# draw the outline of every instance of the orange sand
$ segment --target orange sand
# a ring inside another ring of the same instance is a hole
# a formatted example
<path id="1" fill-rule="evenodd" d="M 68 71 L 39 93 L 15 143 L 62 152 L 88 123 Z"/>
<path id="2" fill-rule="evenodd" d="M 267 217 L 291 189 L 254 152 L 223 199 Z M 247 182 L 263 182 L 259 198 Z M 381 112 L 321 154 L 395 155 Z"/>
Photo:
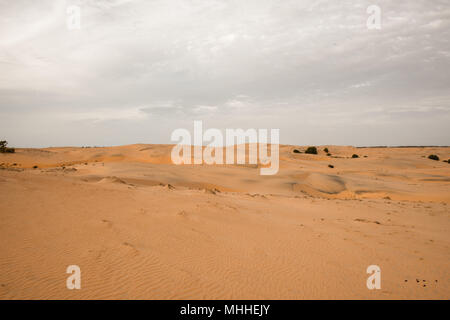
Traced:
<path id="1" fill-rule="evenodd" d="M 294 146 L 280 146 L 280 171 L 275 176 L 261 176 L 257 165 L 214 166 L 202 165 L 171 165 L 169 145 L 132 145 L 106 148 L 71 148 L 17 149 L 15 154 L 0 154 L 0 243 L 0 299 L 327 299 L 450 299 L 450 164 L 425 158 L 430 154 L 438 154 L 442 160 L 450 158 L 450 148 L 362 148 L 327 146 L 333 157 L 326 156 L 321 147 L 318 155 L 293 154 Z M 67 290 L 65 268 L 74 264 L 81 267 L 81 290 Z M 373 264 L 381 266 L 381 290 L 368 290 L 366 268 Z M 360 159 L 350 159 L 353 153 L 360 154 Z"/>

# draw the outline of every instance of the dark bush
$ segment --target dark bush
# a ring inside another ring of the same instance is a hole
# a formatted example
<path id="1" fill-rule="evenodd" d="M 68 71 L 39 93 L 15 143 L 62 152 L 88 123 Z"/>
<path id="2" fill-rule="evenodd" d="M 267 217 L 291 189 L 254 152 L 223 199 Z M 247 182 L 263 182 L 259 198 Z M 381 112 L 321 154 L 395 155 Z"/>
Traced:
<path id="1" fill-rule="evenodd" d="M 305 152 L 307 154 L 317 154 L 318 152 L 317 153 L 317 148 L 315 147 L 308 147 Z"/>
<path id="2" fill-rule="evenodd" d="M 6 147 L 8 143 L 6 142 L 8 141 L 0 141 L 0 151 L 1 153 L 5 153 L 7 148 L 8 147 Z"/>
<path id="3" fill-rule="evenodd" d="M 329 152 L 328 148 L 324 148 L 323 150 L 325 153 L 329 153 Z"/>
<path id="4" fill-rule="evenodd" d="M 331 153 L 327 153 L 327 156 L 331 156 Z"/>
<path id="5" fill-rule="evenodd" d="M 293 153 L 301 153 L 301 151 L 297 149 L 295 149 L 294 148 Z"/>
<path id="6" fill-rule="evenodd" d="M 37 169 L 38 167 L 36 164 L 34 167 L 33 165 L 33 169 Z"/>
<path id="7" fill-rule="evenodd" d="M 436 155 L 429 155 L 428 158 L 432 160 L 439 161 L 439 157 Z"/>
<path id="8" fill-rule="evenodd" d="M 360 157 L 356 154 L 354 154 L 353 153 L 352 158 L 358 158 Z"/>
<path id="9" fill-rule="evenodd" d="M 0 141 L 0 153 L 15 153 L 15 149 L 13 148 L 8 148 L 7 146 L 8 142 L 4 140 L 2 141 Z"/>
<path id="10" fill-rule="evenodd" d="M 330 168 L 334 168 L 334 166 L 330 164 L 327 166 Z"/>

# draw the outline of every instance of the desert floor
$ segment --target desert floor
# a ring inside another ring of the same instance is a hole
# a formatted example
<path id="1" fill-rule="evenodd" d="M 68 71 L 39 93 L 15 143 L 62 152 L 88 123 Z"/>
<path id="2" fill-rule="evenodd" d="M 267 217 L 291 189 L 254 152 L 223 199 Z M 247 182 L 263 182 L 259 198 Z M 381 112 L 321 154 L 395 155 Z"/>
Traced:
<path id="1" fill-rule="evenodd" d="M 356 299 L 450 299 L 450 164 L 442 161 L 450 158 L 450 148 L 362 148 L 327 146 L 332 156 L 326 156 L 321 147 L 318 155 L 292 153 L 295 148 L 305 151 L 305 147 L 280 146 L 280 172 L 273 176 L 261 176 L 257 165 L 212 166 L 206 165 L 172 165 L 170 159 L 171 145 L 139 145 L 121 147 L 17 149 L 15 154 L 0 154 L 0 299 Z M 81 269 L 81 290 L 68 290 L 66 267 L 77 264 Z M 378 265 L 381 269 L 381 290 L 367 290 L 368 265 Z M 440 162 L 427 159 L 428 154 L 439 154 Z M 353 153 L 361 158 L 351 159 Z"/>

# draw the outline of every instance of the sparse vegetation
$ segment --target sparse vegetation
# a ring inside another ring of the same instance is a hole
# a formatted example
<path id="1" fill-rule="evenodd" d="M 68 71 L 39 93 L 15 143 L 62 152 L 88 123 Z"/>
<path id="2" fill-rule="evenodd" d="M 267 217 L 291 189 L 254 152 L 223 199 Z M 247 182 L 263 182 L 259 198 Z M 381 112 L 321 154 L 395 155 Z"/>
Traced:
<path id="1" fill-rule="evenodd" d="M 331 156 L 331 153 L 327 153 L 327 156 Z"/>
<path id="2" fill-rule="evenodd" d="M 358 158 L 360 157 L 356 154 L 354 154 L 353 153 L 352 158 Z"/>
<path id="3" fill-rule="evenodd" d="M 436 155 L 429 155 L 428 158 L 432 160 L 439 161 L 439 157 Z"/>
<path id="4" fill-rule="evenodd" d="M 313 146 L 312 147 L 308 147 L 305 152 L 307 154 L 317 154 L 318 152 L 317 153 L 317 148 Z"/>
<path id="5" fill-rule="evenodd" d="M 324 148 L 323 151 L 328 154 L 329 152 L 328 148 Z"/>
<path id="6" fill-rule="evenodd" d="M 301 151 L 297 149 L 295 149 L 294 148 L 293 153 L 301 153 Z"/>
<path id="7" fill-rule="evenodd" d="M 37 169 L 38 167 L 39 166 L 35 165 L 34 164 L 33 169 Z"/>
<path id="8" fill-rule="evenodd" d="M 9 148 L 7 147 L 8 143 L 6 140 L 2 140 L 4 141 L 0 141 L 0 153 L 15 153 L 15 149 L 13 148 Z"/>
<path id="9" fill-rule="evenodd" d="M 330 164 L 327 166 L 330 168 L 334 168 L 334 166 Z"/>

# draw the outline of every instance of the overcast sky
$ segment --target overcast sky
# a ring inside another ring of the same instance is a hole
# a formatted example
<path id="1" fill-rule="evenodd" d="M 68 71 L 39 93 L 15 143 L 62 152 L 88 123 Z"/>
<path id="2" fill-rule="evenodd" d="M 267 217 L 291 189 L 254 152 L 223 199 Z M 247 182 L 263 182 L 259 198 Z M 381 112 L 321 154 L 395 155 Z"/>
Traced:
<path id="1" fill-rule="evenodd" d="M 193 120 L 203 120 L 204 128 L 280 128 L 280 143 L 304 145 L 338 144 L 347 145 L 450 145 L 450 0 L 366 1 L 246 0 L 54 0 L 0 0 L 0 138 L 17 147 L 35 147 L 77 145 L 116 145 L 136 143 L 170 143 L 170 133 L 177 128 L 193 129 Z M 381 8 L 381 30 L 369 30 L 366 25 L 368 6 L 374 4 Z M 67 29 L 67 6 L 78 5 L 81 9 L 81 30 Z"/>

